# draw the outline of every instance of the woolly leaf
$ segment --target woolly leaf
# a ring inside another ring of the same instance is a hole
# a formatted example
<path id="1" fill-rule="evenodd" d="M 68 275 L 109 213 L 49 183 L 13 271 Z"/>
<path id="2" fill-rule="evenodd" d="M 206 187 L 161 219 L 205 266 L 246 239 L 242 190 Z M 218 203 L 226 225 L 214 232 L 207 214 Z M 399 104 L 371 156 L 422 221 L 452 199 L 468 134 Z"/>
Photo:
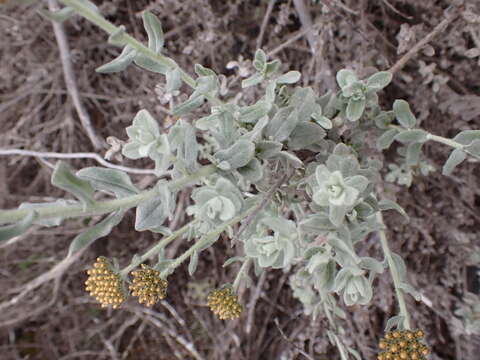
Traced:
<path id="1" fill-rule="evenodd" d="M 467 155 L 463 150 L 459 149 L 454 149 L 450 154 L 448 158 L 443 167 L 442 172 L 443 175 L 449 175 L 453 172 L 454 168 L 460 164 L 466 159 Z"/>
<path id="2" fill-rule="evenodd" d="M 104 219 L 100 222 L 74 238 L 71 243 L 69 249 L 68 253 L 68 257 L 72 255 L 76 252 L 92 244 L 96 240 L 100 238 L 108 235 L 115 226 L 119 224 L 125 214 L 125 210 L 119 210 L 109 215 Z"/>
<path id="3" fill-rule="evenodd" d="M 145 11 L 142 16 L 144 27 L 148 35 L 148 48 L 158 54 L 160 53 L 164 45 L 164 36 L 160 20 L 154 15 L 150 11 Z"/>
<path id="4" fill-rule="evenodd" d="M 395 101 L 393 105 L 393 110 L 396 118 L 401 125 L 406 128 L 412 128 L 414 127 L 416 123 L 416 119 L 412 112 L 408 103 L 404 100 L 395 100 Z"/>
<path id="5" fill-rule="evenodd" d="M 113 60 L 97 68 L 95 72 L 104 73 L 109 73 L 118 72 L 123 70 L 127 68 L 133 61 L 137 55 L 137 51 L 128 45 L 126 45 L 119 56 Z"/>
<path id="6" fill-rule="evenodd" d="M 392 78 L 392 73 L 388 71 L 382 71 L 376 73 L 372 75 L 367 79 L 366 86 L 370 89 L 376 91 L 383 89 L 385 87 L 391 82 Z"/>
<path id="7" fill-rule="evenodd" d="M 190 260 L 188 268 L 189 275 L 192 277 L 195 272 L 197 268 L 199 258 L 198 251 L 194 251 L 190 258 Z"/>
<path id="8" fill-rule="evenodd" d="M 66 20 L 73 16 L 76 12 L 72 8 L 67 6 L 57 11 L 51 11 L 44 9 L 39 9 L 38 12 L 41 16 L 48 20 L 53 21 L 59 23 L 61 23 Z"/>
<path id="9" fill-rule="evenodd" d="M 77 177 L 71 170 L 70 167 L 63 162 L 58 161 L 52 175 L 51 181 L 52 185 L 56 186 L 72 194 L 81 201 L 85 209 L 86 208 L 94 204 L 95 202 L 93 198 L 94 190 L 90 183 Z"/>
<path id="10" fill-rule="evenodd" d="M 422 130 L 418 129 L 415 129 L 411 130 L 402 131 L 397 135 L 395 136 L 395 140 L 396 140 L 402 143 L 423 143 L 427 141 L 427 137 L 428 133 Z"/>
<path id="11" fill-rule="evenodd" d="M 88 167 L 90 168 L 85 168 L 77 172 L 78 177 L 89 182 L 95 189 L 113 193 L 118 197 L 123 197 L 133 195 L 138 193 L 138 189 L 133 185 L 129 176 L 123 171 L 98 167 Z"/>
<path id="12" fill-rule="evenodd" d="M 32 225 L 38 214 L 34 211 L 30 211 L 22 220 L 15 224 L 0 227 L 0 242 L 2 242 L 23 234 Z"/>

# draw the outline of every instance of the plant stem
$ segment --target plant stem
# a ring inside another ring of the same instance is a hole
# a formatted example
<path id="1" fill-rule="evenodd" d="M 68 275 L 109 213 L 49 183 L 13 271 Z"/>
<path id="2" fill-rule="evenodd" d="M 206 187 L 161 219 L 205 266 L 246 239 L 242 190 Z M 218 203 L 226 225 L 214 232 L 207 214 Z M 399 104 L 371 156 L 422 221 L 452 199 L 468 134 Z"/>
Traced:
<path id="1" fill-rule="evenodd" d="M 161 272 L 160 277 L 165 278 L 170 274 L 188 258 L 196 251 L 198 251 L 208 244 L 213 244 L 218 240 L 218 236 L 229 227 L 239 222 L 248 216 L 249 214 L 255 210 L 254 205 L 241 214 L 235 217 L 229 221 L 219 226 L 211 232 L 203 236 L 192 246 L 184 253 L 178 257 L 165 269 Z"/>
<path id="2" fill-rule="evenodd" d="M 148 259 L 156 255 L 166 246 L 171 242 L 182 235 L 187 232 L 190 228 L 197 220 L 193 220 L 171 234 L 167 237 L 165 237 L 144 254 L 138 258 L 133 260 L 128 266 L 121 270 L 120 275 L 124 278 L 129 272 Z"/>
<path id="3" fill-rule="evenodd" d="M 57 205 L 46 206 L 34 209 L 38 214 L 37 220 L 60 217 L 61 219 L 67 218 L 89 216 L 98 215 L 112 212 L 121 209 L 128 209 L 136 206 L 140 203 L 155 197 L 158 193 L 156 187 L 138 194 L 114 200 L 100 201 L 84 210 L 83 204 L 65 205 L 67 206 Z M 183 178 L 169 183 L 169 189 L 176 190 L 194 182 L 213 173 L 216 168 L 212 165 L 208 165 L 201 168 L 196 172 Z M 31 209 L 19 209 L 15 210 L 0 210 L 0 224 L 10 223 L 18 221 L 22 219 L 30 213 Z"/>
<path id="4" fill-rule="evenodd" d="M 125 45 L 129 45 L 136 50 L 154 61 L 169 68 L 178 68 L 181 74 L 182 80 L 188 85 L 194 89 L 196 85 L 196 81 L 186 72 L 172 59 L 163 55 L 156 53 L 130 35 L 123 33 L 122 38 Z M 63 4 L 71 8 L 79 15 L 102 29 L 110 35 L 120 31 L 120 28 L 116 26 L 107 20 L 99 13 L 87 6 L 80 0 L 58 0 Z M 205 96 L 212 104 L 217 106 L 222 105 L 222 102 L 214 96 L 209 95 Z"/>
<path id="5" fill-rule="evenodd" d="M 379 230 L 378 232 L 380 239 L 382 249 L 387 260 L 389 268 L 393 282 L 399 307 L 399 313 L 404 319 L 404 325 L 405 329 L 409 330 L 411 328 L 410 323 L 409 315 L 406 304 L 403 290 L 399 287 L 401 282 L 398 269 L 393 258 L 392 253 L 389 247 L 387 238 L 384 230 Z M 377 219 L 380 224 L 384 226 L 383 217 L 380 211 L 377 214 Z"/>
<path id="6" fill-rule="evenodd" d="M 236 293 L 240 284 L 240 282 L 243 277 L 243 276 L 248 270 L 252 261 L 252 259 L 248 257 L 247 257 L 243 263 L 238 273 L 237 274 L 232 287 L 233 287 L 233 291 Z"/>

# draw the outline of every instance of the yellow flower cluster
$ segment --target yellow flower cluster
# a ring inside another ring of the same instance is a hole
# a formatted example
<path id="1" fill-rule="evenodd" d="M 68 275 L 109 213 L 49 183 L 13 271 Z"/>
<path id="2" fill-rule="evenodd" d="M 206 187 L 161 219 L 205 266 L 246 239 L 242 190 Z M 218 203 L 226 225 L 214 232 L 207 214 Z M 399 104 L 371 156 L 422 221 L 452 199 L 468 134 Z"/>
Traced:
<path id="1" fill-rule="evenodd" d="M 377 360 L 425 360 L 430 351 L 420 340 L 425 336 L 424 331 L 420 330 L 413 331 L 409 330 L 397 331 L 388 332 L 379 344 L 379 348 L 384 351 L 377 356 Z"/>
<path id="2" fill-rule="evenodd" d="M 242 311 L 242 306 L 239 304 L 237 296 L 235 295 L 230 287 L 225 287 L 225 288 L 213 291 L 208 297 L 208 305 L 213 313 L 217 315 L 221 320 L 230 319 L 235 319 L 239 317 Z"/>
<path id="3" fill-rule="evenodd" d="M 123 288 L 120 276 L 113 271 L 110 265 L 105 257 L 98 257 L 92 269 L 87 270 L 88 278 L 85 283 L 86 287 L 86 290 L 90 295 L 95 297 L 102 307 L 106 307 L 111 304 L 115 310 L 121 303 L 125 301 L 126 297 Z"/>
<path id="4" fill-rule="evenodd" d="M 132 279 L 133 284 L 129 286 L 133 296 L 137 296 L 139 299 L 139 303 L 148 306 L 152 306 L 160 300 L 166 297 L 168 282 L 165 280 L 160 278 L 160 272 L 141 264 L 141 269 L 132 272 L 133 280 Z"/>

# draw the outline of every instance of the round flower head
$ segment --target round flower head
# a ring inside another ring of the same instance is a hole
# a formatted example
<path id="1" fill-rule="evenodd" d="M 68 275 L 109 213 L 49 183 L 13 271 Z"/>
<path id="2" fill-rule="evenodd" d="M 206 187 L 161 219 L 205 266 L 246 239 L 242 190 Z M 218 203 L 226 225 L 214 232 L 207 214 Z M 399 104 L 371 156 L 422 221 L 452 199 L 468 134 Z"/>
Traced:
<path id="1" fill-rule="evenodd" d="M 114 308 L 118 308 L 119 305 L 126 300 L 126 298 L 120 276 L 112 270 L 111 266 L 105 257 L 98 257 L 92 269 L 87 270 L 88 278 L 85 283 L 86 287 L 86 290 L 90 295 L 95 297 L 102 307 L 106 307 L 111 304 Z"/>
<path id="2" fill-rule="evenodd" d="M 225 288 L 216 290 L 208 295 L 208 305 L 213 313 L 217 315 L 221 320 L 231 319 L 235 319 L 239 317 L 242 311 L 242 307 L 238 301 L 236 294 L 235 295 L 230 287 L 225 287 Z"/>
<path id="3" fill-rule="evenodd" d="M 402 330 L 404 331 L 395 330 L 387 333 L 383 339 L 379 343 L 379 348 L 383 351 L 377 355 L 377 360 L 426 360 L 429 353 L 430 352 L 427 346 L 422 343 L 421 340 L 424 336 L 424 332 L 421 330 Z"/>
<path id="4" fill-rule="evenodd" d="M 142 264 L 140 269 L 132 272 L 133 280 L 132 279 L 133 284 L 129 286 L 133 296 L 137 296 L 139 303 L 144 304 L 147 306 L 152 306 L 160 300 L 166 297 L 168 282 L 165 280 L 160 278 L 160 272 Z"/>

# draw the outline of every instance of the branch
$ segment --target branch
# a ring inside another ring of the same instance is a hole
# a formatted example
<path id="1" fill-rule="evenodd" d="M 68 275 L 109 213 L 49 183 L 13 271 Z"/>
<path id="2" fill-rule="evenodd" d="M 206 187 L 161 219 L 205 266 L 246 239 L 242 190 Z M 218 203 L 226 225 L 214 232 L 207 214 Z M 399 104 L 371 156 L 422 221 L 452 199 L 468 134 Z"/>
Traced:
<path id="1" fill-rule="evenodd" d="M 134 174 L 141 174 L 148 175 L 155 174 L 155 170 L 146 169 L 132 168 L 113 164 L 105 160 L 99 155 L 95 153 L 67 153 L 45 152 L 39 152 L 27 150 L 15 149 L 0 149 L 0 155 L 16 155 L 43 158 L 73 159 L 88 158 L 95 160 L 103 166 L 115 169 Z"/>
<path id="2" fill-rule="evenodd" d="M 426 45 L 436 37 L 440 33 L 446 29 L 448 25 L 456 19 L 460 13 L 459 8 L 456 8 L 449 13 L 445 19 L 441 22 L 428 34 L 414 46 L 393 65 L 388 71 L 393 74 L 398 71 L 402 69 L 405 64 L 413 57 Z"/>
<path id="3" fill-rule="evenodd" d="M 80 96 L 75 77 L 71 61 L 70 60 L 70 51 L 69 46 L 63 25 L 52 20 L 52 24 L 55 36 L 59 49 L 65 81 L 68 92 L 72 99 L 78 116 L 82 125 L 95 149 L 100 149 L 103 147 L 103 143 L 96 134 L 88 114 L 80 99 Z M 52 11 L 58 10 L 58 4 L 56 0 L 48 0 L 49 9 Z"/>
<path id="4" fill-rule="evenodd" d="M 316 50 L 316 40 L 314 35 L 311 30 L 313 30 L 312 23 L 312 19 L 310 13 L 307 8 L 305 4 L 304 0 L 293 0 L 295 8 L 299 16 L 299 18 L 303 28 L 308 31 L 306 35 L 307 40 L 309 44 L 312 54 L 315 54 Z"/>
<path id="5" fill-rule="evenodd" d="M 36 209 L 37 215 L 36 221 L 43 219 L 54 218 L 60 217 L 64 219 L 67 218 L 98 215 L 114 212 L 119 209 L 128 209 L 136 206 L 145 201 L 155 197 L 158 193 L 156 188 L 155 188 L 133 195 L 113 200 L 99 201 L 85 210 L 82 204 L 64 205 L 66 206 L 56 205 L 46 206 Z M 193 174 L 184 177 L 178 180 L 172 181 L 168 185 L 171 190 L 176 190 L 195 182 L 202 178 L 214 173 L 216 169 L 213 165 L 208 165 L 201 168 Z M 31 210 L 27 209 L 18 209 L 14 210 L 0 210 L 0 224 L 12 223 L 20 220 L 27 216 Z"/>
<path id="6" fill-rule="evenodd" d="M 246 219 L 242 224 L 237 232 L 231 241 L 232 247 L 237 242 L 241 235 L 267 203 L 279 187 L 285 182 L 289 180 L 292 175 L 293 177 L 293 172 L 287 176 L 287 174 L 282 177 L 272 186 L 259 204 L 255 207 L 253 211 Z"/>

